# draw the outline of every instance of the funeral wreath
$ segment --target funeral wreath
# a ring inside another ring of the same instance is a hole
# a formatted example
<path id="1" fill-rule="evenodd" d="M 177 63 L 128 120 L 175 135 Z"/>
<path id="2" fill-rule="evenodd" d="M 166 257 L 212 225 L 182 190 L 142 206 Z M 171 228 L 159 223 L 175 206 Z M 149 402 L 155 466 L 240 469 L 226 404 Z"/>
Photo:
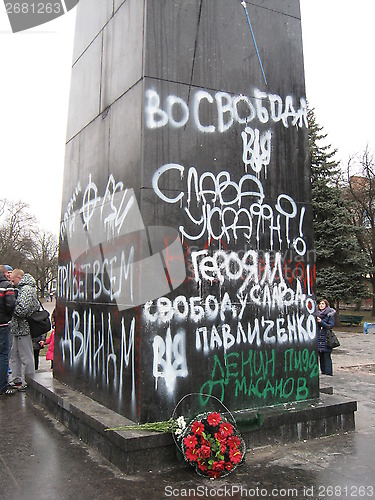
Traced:
<path id="1" fill-rule="evenodd" d="M 244 441 L 241 437 L 236 428 L 235 424 L 230 422 L 223 414 L 216 412 L 198 414 L 187 426 L 182 416 L 177 419 L 177 425 L 174 431 L 177 443 L 186 461 L 193 466 L 198 474 L 214 479 L 225 476 L 230 473 L 240 464 L 244 461 L 246 449 Z"/>

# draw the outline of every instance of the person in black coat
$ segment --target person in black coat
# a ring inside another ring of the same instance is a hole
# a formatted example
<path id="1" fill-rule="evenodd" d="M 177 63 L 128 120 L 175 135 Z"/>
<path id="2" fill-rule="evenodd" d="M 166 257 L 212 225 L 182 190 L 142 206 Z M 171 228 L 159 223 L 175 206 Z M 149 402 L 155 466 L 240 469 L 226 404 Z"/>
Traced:
<path id="1" fill-rule="evenodd" d="M 318 349 L 321 373 L 327 375 L 333 376 L 333 368 L 331 354 L 333 349 L 326 345 L 326 336 L 328 331 L 334 327 L 336 310 L 330 307 L 329 303 L 326 299 L 322 299 L 318 304 L 317 319 L 318 345 Z"/>
<path id="2" fill-rule="evenodd" d="M 6 279 L 5 274 L 7 270 L 4 265 L 0 265 L 0 395 L 10 395 L 14 393 L 8 387 L 8 372 L 9 358 L 10 334 L 9 321 L 10 321 L 15 307 L 16 301 L 13 284 Z"/>
<path id="3" fill-rule="evenodd" d="M 40 350 L 42 349 L 47 337 L 47 333 L 42 335 L 36 338 L 32 338 L 33 349 L 34 355 L 34 367 L 36 371 L 38 370 L 39 366 L 39 358 Z"/>

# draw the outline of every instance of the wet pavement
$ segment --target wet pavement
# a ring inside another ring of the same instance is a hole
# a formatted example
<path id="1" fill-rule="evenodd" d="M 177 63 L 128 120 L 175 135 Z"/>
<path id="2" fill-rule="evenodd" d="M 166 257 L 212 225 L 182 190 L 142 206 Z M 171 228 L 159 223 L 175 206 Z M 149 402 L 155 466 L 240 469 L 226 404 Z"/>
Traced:
<path id="1" fill-rule="evenodd" d="M 338 333 L 342 345 L 333 352 L 334 376 L 321 378 L 324 385 L 332 385 L 335 394 L 357 400 L 356 430 L 345 434 L 283 445 L 267 446 L 248 450 L 245 463 L 230 475 L 220 480 L 210 481 L 199 476 L 185 464 L 176 461 L 176 467 L 160 471 L 154 470 L 134 475 L 125 475 L 97 453 L 82 443 L 68 430 L 39 407 L 26 392 L 0 400 L 0 498 L 10 500 L 33 499 L 123 499 L 140 500 L 174 498 L 271 498 L 326 499 L 371 498 L 375 496 L 375 334 L 347 333 Z M 40 370 L 49 370 L 49 363 L 42 359 Z"/>

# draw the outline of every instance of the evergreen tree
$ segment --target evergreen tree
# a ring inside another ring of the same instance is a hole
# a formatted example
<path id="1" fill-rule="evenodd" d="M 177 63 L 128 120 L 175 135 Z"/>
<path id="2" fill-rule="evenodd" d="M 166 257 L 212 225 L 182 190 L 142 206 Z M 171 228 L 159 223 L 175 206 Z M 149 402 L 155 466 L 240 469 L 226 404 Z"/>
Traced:
<path id="1" fill-rule="evenodd" d="M 363 277 L 365 273 L 365 262 L 357 241 L 356 234 L 357 228 L 349 223 L 348 201 L 344 199 L 340 185 L 341 173 L 339 163 L 334 160 L 336 152 L 330 145 L 321 145 L 327 136 L 317 122 L 313 108 L 308 110 L 309 131 L 309 143 L 311 163 L 312 198 L 316 262 L 317 298 L 326 298 L 338 308 L 339 302 L 358 301 L 366 295 L 366 289 Z"/>

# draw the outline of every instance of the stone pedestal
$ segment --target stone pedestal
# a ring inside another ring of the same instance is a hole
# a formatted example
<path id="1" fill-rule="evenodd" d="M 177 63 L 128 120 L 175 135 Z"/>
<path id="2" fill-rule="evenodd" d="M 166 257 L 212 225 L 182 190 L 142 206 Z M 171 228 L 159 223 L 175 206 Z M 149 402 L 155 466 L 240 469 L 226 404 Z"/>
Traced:
<path id="1" fill-rule="evenodd" d="M 307 123 L 299 0 L 284 2 L 273 0 L 243 4 L 235 0 L 79 0 L 69 114 L 60 240 L 54 377 L 135 422 L 169 419 L 177 402 L 189 393 L 199 393 L 185 411 L 193 414 L 220 403 L 232 410 L 251 409 L 319 397 L 314 292 L 315 282 Z"/>
<path id="2" fill-rule="evenodd" d="M 152 469 L 163 470 L 174 465 L 181 467 L 183 463 L 176 459 L 176 445 L 170 433 L 158 433 L 141 430 L 107 430 L 109 428 L 135 425 L 132 421 L 52 378 L 50 372 L 37 372 L 33 377 L 27 377 L 29 394 L 55 418 L 61 422 L 68 428 L 83 442 L 96 450 L 117 467 L 127 474 L 131 474 L 141 471 L 145 473 Z M 258 410 L 233 412 L 242 436 L 245 440 L 248 451 L 253 450 L 257 454 L 256 448 L 284 444 L 347 433 L 355 429 L 355 415 L 358 403 L 342 396 L 321 394 L 320 401 L 304 401 L 262 408 L 260 414 L 262 423 L 259 428 L 249 425 L 258 415 Z M 310 442 L 306 447 L 312 447 Z"/>

